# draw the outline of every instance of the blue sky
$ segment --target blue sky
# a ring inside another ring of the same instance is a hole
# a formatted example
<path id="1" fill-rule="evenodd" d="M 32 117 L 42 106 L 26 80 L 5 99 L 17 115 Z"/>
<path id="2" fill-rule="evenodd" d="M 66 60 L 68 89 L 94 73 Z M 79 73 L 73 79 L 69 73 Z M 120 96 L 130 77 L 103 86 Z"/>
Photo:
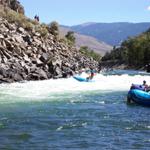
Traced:
<path id="1" fill-rule="evenodd" d="M 68 25 L 74 25 L 81 24 L 87 22 L 150 22 L 150 0 L 19 0 L 24 7 L 25 8 L 26 16 L 33 18 L 35 14 L 39 15 L 40 19 L 40 21 L 45 23 L 49 23 L 53 21 L 57 21 L 59 24 Z"/>

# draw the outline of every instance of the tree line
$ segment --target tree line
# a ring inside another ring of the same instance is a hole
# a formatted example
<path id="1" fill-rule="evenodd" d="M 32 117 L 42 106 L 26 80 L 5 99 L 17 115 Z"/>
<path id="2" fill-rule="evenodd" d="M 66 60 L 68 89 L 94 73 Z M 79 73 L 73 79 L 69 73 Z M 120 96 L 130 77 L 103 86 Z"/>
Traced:
<path id="1" fill-rule="evenodd" d="M 114 47 L 112 51 L 108 53 L 106 53 L 104 57 L 103 56 L 102 61 L 106 61 L 110 60 L 112 61 L 114 60 L 129 65 L 127 66 L 136 67 L 142 67 L 150 63 L 150 29 L 140 35 L 132 38 L 129 38 L 122 43 L 120 47 Z"/>

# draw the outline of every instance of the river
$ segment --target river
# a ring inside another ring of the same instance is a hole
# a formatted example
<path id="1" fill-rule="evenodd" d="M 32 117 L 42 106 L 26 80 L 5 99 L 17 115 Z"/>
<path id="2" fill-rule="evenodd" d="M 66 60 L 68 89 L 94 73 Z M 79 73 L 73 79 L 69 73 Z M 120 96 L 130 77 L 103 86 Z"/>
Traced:
<path id="1" fill-rule="evenodd" d="M 121 71 L 112 71 L 105 73 L 96 75 L 93 82 L 82 83 L 77 81 L 73 78 L 41 81 L 34 81 L 21 83 L 3 84 L 0 85 L 0 149 L 15 150 L 34 150 L 32 149 L 41 150 L 104 150 L 109 149 L 113 150 L 134 149 L 139 150 L 143 149 L 148 150 L 150 147 L 150 112 L 149 108 L 136 105 L 126 105 L 126 98 L 130 85 L 133 83 L 141 84 L 144 79 L 150 84 L 150 74 L 143 72 L 119 70 Z"/>

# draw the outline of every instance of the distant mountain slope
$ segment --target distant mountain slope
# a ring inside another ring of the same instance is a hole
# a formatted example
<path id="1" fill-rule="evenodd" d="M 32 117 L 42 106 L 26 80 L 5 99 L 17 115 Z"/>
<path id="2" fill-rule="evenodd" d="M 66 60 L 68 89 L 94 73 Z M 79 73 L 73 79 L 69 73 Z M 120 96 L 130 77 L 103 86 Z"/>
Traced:
<path id="1" fill-rule="evenodd" d="M 149 28 L 150 28 L 150 23 L 131 23 L 123 22 L 121 23 L 87 23 L 79 25 L 69 27 L 72 29 L 72 30 L 81 34 L 82 34 L 94 37 L 99 40 L 102 41 L 103 41 L 111 45 L 120 45 L 120 43 L 126 39 L 131 36 L 135 36 L 145 31 Z"/>
<path id="2" fill-rule="evenodd" d="M 112 50 L 112 46 L 109 45 L 103 42 L 97 40 L 96 38 L 80 34 L 75 33 L 76 41 L 76 47 L 78 48 L 82 46 L 88 46 L 90 49 L 95 51 L 96 52 L 101 54 L 102 55 L 103 55 L 107 52 L 111 50 Z M 61 38 L 65 36 L 67 32 L 71 30 L 72 29 L 70 29 L 66 27 L 60 27 L 60 36 Z"/>

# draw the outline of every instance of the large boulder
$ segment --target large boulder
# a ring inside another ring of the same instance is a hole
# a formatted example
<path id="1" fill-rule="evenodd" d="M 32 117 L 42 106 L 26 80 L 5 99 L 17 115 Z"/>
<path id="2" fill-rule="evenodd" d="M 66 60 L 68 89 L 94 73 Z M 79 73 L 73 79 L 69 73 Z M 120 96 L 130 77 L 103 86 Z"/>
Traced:
<path id="1" fill-rule="evenodd" d="M 37 70 L 33 72 L 32 72 L 28 75 L 27 80 L 41 80 L 48 79 L 48 77 L 46 73 L 46 71 L 45 73 L 42 69 L 38 69 L 40 70 Z"/>

